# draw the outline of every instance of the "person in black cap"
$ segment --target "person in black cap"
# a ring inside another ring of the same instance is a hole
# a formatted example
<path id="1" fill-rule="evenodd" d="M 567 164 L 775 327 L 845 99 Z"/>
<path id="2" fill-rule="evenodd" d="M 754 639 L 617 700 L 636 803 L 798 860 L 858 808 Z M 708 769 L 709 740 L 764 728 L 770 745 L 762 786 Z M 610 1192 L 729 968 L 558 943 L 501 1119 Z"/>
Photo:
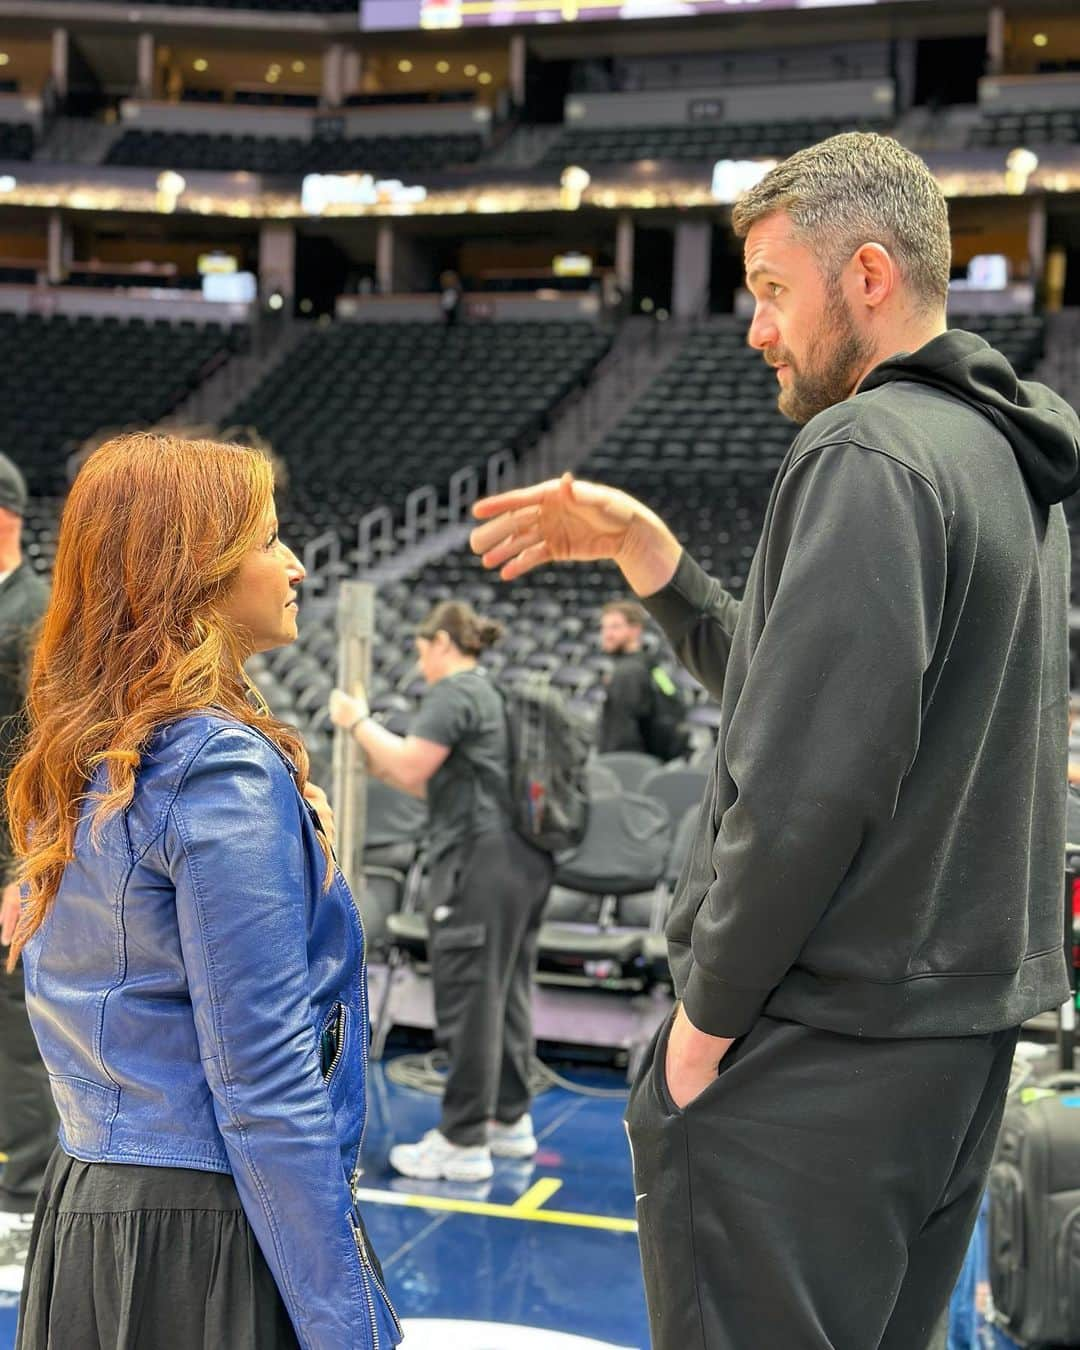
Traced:
<path id="1" fill-rule="evenodd" d="M 36 1197 L 56 1138 L 57 1119 L 48 1082 L 27 1017 L 21 967 L 9 976 L 0 960 L 0 1154 L 5 1155 L 0 1176 L 0 1264 L 18 1264 L 25 1255 Z M 27 486 L 17 466 L 6 456 L 0 453 L 0 786 L 6 780 L 19 736 L 31 641 L 46 606 L 49 590 L 23 558 L 21 543 L 22 523 L 28 504 Z M 15 866 L 0 792 L 0 946 L 9 946 L 19 914 L 19 889 L 13 879 Z"/>

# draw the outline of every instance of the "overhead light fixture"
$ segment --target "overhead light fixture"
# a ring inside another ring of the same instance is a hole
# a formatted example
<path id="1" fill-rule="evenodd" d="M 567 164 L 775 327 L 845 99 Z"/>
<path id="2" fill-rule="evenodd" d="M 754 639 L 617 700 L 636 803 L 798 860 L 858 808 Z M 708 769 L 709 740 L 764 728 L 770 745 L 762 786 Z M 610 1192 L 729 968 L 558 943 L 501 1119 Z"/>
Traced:
<path id="1" fill-rule="evenodd" d="M 444 60 L 440 60 L 436 65 L 437 72 L 441 74 L 447 74 L 450 70 L 450 63 Z"/>
<path id="2" fill-rule="evenodd" d="M 467 77 L 472 78 L 478 74 L 478 67 L 474 64 L 471 63 L 464 66 L 464 72 Z"/>
<path id="3" fill-rule="evenodd" d="M 305 61 L 299 60 L 293 60 L 291 68 L 293 73 L 300 74 L 304 73 L 306 69 Z"/>
<path id="4" fill-rule="evenodd" d="M 10 58 L 8 53 L 4 52 L 0 52 L 0 66 L 6 66 L 9 62 Z"/>
<path id="5" fill-rule="evenodd" d="M 398 70 L 402 73 L 408 73 L 412 71 L 413 67 L 413 63 L 407 59 L 403 59 L 398 62 Z"/>
<path id="6" fill-rule="evenodd" d="M 482 71 L 477 77 L 479 84 L 487 85 L 492 82 L 492 75 L 486 71 Z"/>
<path id="7" fill-rule="evenodd" d="M 1033 44 L 1038 47 L 1044 47 L 1048 45 L 1049 39 L 1047 34 L 1040 32 L 1033 35 Z"/>
<path id="8" fill-rule="evenodd" d="M 209 63 L 207 59 L 199 57 L 193 61 L 193 69 L 198 72 L 202 73 L 208 70 Z"/>
<path id="9" fill-rule="evenodd" d="M 280 79 L 280 70 L 272 68 L 267 71 L 265 78 L 266 82 L 275 83 Z"/>

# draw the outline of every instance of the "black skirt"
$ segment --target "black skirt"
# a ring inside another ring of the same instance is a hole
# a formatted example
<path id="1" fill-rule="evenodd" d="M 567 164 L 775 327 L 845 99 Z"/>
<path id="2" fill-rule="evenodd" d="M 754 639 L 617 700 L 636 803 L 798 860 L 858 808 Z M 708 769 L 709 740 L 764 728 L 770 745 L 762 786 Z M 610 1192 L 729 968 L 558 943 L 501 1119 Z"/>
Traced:
<path id="1" fill-rule="evenodd" d="M 232 1176 L 189 1169 L 79 1162 L 57 1148 L 50 1161 L 36 1210 L 24 1280 L 15 1350 L 300 1350 L 287 1311 L 245 1215 Z"/>

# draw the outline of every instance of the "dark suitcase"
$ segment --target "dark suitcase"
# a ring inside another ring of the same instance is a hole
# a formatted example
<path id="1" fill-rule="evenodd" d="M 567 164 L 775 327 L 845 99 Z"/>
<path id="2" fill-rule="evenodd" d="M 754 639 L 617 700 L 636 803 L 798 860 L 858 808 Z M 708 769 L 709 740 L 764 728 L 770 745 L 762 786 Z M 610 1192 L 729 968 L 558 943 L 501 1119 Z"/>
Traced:
<path id="1" fill-rule="evenodd" d="M 1061 1074 L 1022 1090 L 1007 1105 L 990 1175 L 989 1260 L 991 1290 L 996 1320 L 1008 1334 L 1025 1346 L 1080 1346 L 1080 1074 Z"/>

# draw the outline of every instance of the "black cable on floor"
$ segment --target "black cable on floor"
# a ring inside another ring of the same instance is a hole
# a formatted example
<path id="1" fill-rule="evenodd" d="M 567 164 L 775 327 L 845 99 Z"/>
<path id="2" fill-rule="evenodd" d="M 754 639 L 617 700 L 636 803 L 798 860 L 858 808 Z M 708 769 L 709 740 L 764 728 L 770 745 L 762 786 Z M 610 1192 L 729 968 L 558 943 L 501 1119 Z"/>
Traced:
<path id="1" fill-rule="evenodd" d="M 447 1060 L 444 1051 L 435 1050 L 424 1054 L 404 1055 L 385 1062 L 386 1076 L 394 1083 L 440 1097 L 444 1090 Z M 596 1099 L 626 1100 L 629 1090 L 593 1088 L 576 1083 L 554 1072 L 534 1056 L 530 1064 L 529 1081 L 530 1092 L 534 1097 L 555 1086 L 573 1093 Z"/>

